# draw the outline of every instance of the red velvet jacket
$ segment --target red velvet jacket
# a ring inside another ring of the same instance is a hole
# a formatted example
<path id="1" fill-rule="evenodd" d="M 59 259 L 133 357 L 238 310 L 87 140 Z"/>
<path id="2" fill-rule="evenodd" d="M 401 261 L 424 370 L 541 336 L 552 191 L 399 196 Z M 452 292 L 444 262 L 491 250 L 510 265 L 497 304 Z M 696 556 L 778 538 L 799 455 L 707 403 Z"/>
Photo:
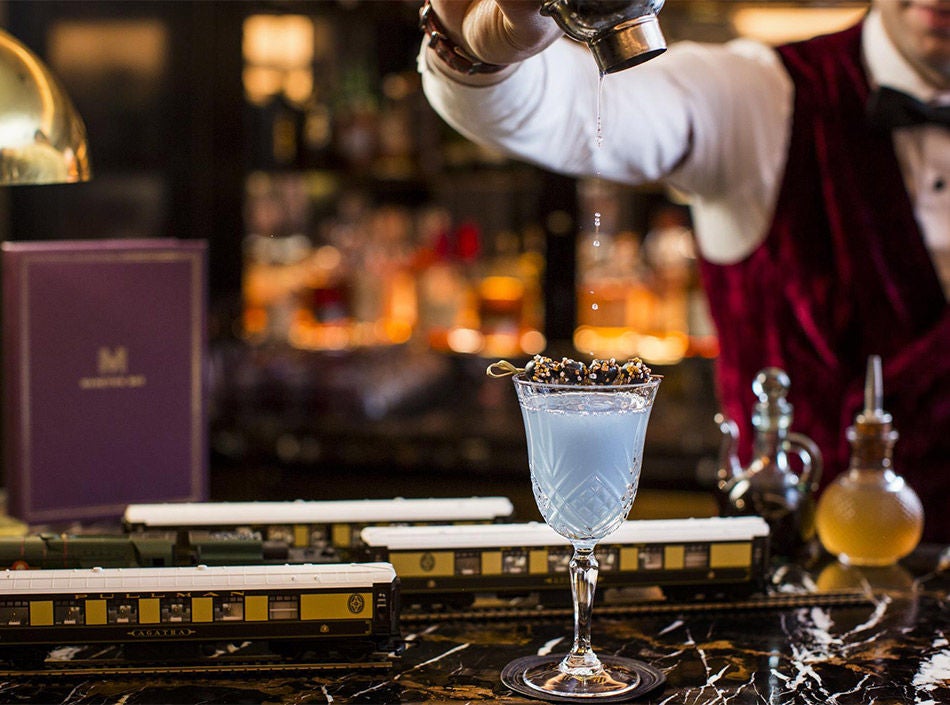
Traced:
<path id="1" fill-rule="evenodd" d="M 752 379 L 762 367 L 774 365 L 785 369 L 792 382 L 789 398 L 795 409 L 793 428 L 809 436 L 820 446 L 825 459 L 824 486 L 848 465 L 849 450 L 844 431 L 864 404 L 862 394 L 867 358 L 872 354 L 882 355 L 885 405 L 901 435 L 895 449 L 895 467 L 917 491 L 925 505 L 925 539 L 950 542 L 950 317 L 947 302 L 914 216 L 890 137 L 867 128 L 864 115 L 870 87 L 861 62 L 861 26 L 843 32 L 781 47 L 779 53 L 795 85 L 794 115 L 788 161 L 773 220 L 764 243 L 742 262 L 725 266 L 702 263 L 702 274 L 720 339 L 721 353 L 718 363 L 719 394 L 724 412 L 740 424 L 746 462 L 751 440 Z"/>

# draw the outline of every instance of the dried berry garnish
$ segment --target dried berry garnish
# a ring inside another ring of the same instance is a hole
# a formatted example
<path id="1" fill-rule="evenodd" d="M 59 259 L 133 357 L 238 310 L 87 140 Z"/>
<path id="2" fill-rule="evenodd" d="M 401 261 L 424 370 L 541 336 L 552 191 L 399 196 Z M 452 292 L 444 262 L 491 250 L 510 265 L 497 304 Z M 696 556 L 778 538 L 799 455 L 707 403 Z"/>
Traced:
<path id="1" fill-rule="evenodd" d="M 633 384 L 645 382 L 649 380 L 651 376 L 651 370 L 638 356 L 627 361 L 621 368 L 621 373 L 618 380 L 618 384 Z"/>
<path id="2" fill-rule="evenodd" d="M 587 383 L 589 379 L 588 367 L 582 362 L 565 357 L 561 361 L 560 366 L 559 379 L 562 383 L 574 385 L 581 385 Z"/>
<path id="3" fill-rule="evenodd" d="M 526 376 L 530 381 L 546 383 L 558 383 L 561 370 L 561 365 L 560 361 L 556 361 L 551 358 L 539 355 L 535 355 L 527 364 L 524 371 Z"/>
<path id="4" fill-rule="evenodd" d="M 609 359 L 596 359 L 591 362 L 589 368 L 589 379 L 592 384 L 603 385 L 610 385 L 615 383 L 620 375 L 621 368 L 613 357 Z"/>
<path id="5" fill-rule="evenodd" d="M 491 377 L 502 377 L 522 373 L 528 381 L 550 384 L 606 386 L 644 383 L 651 379 L 653 371 L 638 357 L 632 358 L 623 363 L 618 363 L 615 358 L 605 359 L 595 359 L 588 365 L 580 361 L 565 357 L 557 360 L 541 355 L 534 355 L 524 368 L 519 368 L 505 360 L 490 364 L 486 372 Z"/>

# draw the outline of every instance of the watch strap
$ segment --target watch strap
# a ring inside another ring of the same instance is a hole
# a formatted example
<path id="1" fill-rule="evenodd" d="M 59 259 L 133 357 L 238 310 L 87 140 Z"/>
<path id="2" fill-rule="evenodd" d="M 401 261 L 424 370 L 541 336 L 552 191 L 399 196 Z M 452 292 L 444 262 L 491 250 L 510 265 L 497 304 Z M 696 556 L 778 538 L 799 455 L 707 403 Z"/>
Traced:
<path id="1" fill-rule="evenodd" d="M 452 40 L 449 36 L 443 24 L 434 11 L 429 0 L 425 0 L 420 12 L 420 27 L 428 38 L 428 45 L 445 64 L 455 71 L 466 74 L 478 74 L 495 73 L 507 67 L 503 64 L 493 64 L 479 60 Z"/>

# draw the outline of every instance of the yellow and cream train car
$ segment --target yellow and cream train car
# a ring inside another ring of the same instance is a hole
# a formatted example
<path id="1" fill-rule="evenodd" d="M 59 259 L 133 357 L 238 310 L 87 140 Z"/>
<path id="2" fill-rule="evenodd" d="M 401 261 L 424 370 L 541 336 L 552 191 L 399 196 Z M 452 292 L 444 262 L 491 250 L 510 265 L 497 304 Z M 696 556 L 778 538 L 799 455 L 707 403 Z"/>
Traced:
<path id="1" fill-rule="evenodd" d="M 122 520 L 126 531 L 159 530 L 187 531 L 196 529 L 252 532 L 266 541 L 281 541 L 299 552 L 305 551 L 316 557 L 352 559 L 354 550 L 360 548 L 360 531 L 367 526 L 467 524 L 484 524 L 510 519 L 514 507 L 507 497 L 470 497 L 466 498 L 417 498 L 224 502 L 134 504 L 127 506 Z"/>
<path id="2" fill-rule="evenodd" d="M 114 644 L 170 647 L 174 645 L 243 641 L 265 641 L 271 644 L 297 642 L 317 650 L 357 647 L 366 651 L 392 651 L 399 643 L 398 612 L 398 584 L 393 566 L 382 562 L 357 564 L 160 567 L 156 568 L 106 568 L 30 571 L 7 570 L 0 574 L 0 647 L 4 656 L 15 662 L 20 656 L 35 661 L 36 652 L 61 645 Z M 151 648 L 150 654 L 162 652 Z"/>
<path id="3" fill-rule="evenodd" d="M 390 561 L 398 573 L 404 598 L 424 596 L 473 595 L 480 593 L 527 593 L 569 585 L 569 564 L 574 551 L 569 541 L 541 522 L 479 526 L 367 527 L 361 534 L 366 547 L 364 559 Z M 769 526 L 759 517 L 736 517 L 663 520 L 630 520 L 600 542 L 594 551 L 599 564 L 599 584 L 604 587 L 660 587 L 671 594 L 747 593 L 763 587 L 768 567 Z"/>

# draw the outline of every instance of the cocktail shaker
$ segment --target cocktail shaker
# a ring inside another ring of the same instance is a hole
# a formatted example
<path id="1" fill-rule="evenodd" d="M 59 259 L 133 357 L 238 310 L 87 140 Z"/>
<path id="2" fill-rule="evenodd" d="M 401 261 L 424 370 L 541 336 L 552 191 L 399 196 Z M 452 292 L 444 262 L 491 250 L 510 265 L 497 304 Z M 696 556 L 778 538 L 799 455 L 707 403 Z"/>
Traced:
<path id="1" fill-rule="evenodd" d="M 613 73 L 640 64 L 661 54 L 666 50 L 666 43 L 657 16 L 665 0 L 542 0 L 541 13 L 552 17 L 568 36 L 588 45 L 602 74 Z"/>

